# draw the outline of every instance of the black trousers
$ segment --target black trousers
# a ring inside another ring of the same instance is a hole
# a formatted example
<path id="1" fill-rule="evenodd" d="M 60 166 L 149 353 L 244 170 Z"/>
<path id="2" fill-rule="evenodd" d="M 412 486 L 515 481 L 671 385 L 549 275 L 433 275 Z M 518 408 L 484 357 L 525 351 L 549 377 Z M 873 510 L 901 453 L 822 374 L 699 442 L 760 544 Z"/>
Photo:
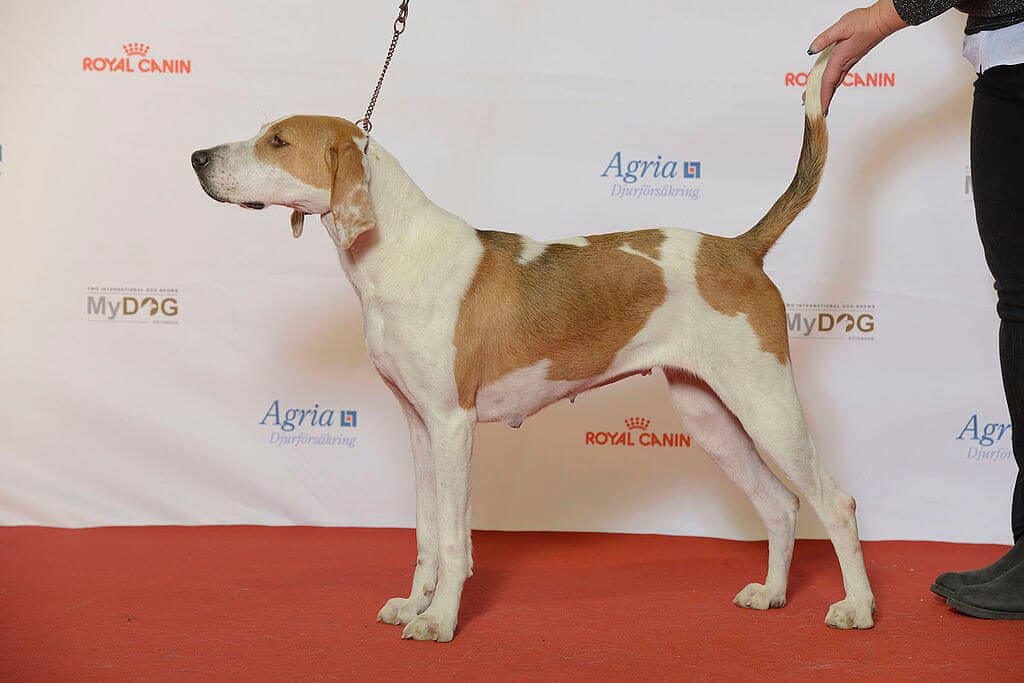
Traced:
<path id="1" fill-rule="evenodd" d="M 999 340 L 1002 375 L 1012 426 L 1012 445 L 1018 468 L 1012 503 L 1012 528 L 1015 542 L 1024 536 L 1024 65 L 993 67 L 977 78 L 975 89 L 971 133 L 971 162 L 974 199 L 978 226 L 988 265 L 993 276 L 998 297 L 997 310 L 1001 322 Z"/>

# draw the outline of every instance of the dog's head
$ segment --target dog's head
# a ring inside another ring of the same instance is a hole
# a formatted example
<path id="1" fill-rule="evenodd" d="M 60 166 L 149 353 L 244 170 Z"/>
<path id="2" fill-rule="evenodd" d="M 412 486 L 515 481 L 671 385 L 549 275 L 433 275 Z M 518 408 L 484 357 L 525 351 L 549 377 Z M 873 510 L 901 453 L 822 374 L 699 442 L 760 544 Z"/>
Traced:
<path id="1" fill-rule="evenodd" d="M 375 227 L 375 219 L 367 184 L 368 180 L 365 162 L 366 135 L 355 124 L 340 118 L 321 116 L 292 116 L 264 126 L 255 137 L 194 152 L 191 156 L 191 163 L 205 192 L 215 200 L 239 205 L 246 208 L 261 209 L 269 205 L 292 207 L 291 225 L 295 238 L 301 234 L 304 215 L 316 214 L 329 215 L 340 239 L 349 247 L 360 234 Z"/>

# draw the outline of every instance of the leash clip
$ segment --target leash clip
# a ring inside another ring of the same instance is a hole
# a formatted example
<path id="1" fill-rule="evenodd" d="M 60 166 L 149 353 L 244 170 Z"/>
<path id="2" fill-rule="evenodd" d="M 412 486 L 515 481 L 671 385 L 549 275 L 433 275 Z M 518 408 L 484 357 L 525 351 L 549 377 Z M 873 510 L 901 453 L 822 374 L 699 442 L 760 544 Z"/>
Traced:
<path id="1" fill-rule="evenodd" d="M 406 27 L 406 22 L 408 15 L 409 0 L 403 0 L 399 8 L 399 13 L 393 25 L 394 34 L 400 35 L 403 33 Z"/>
<path id="2" fill-rule="evenodd" d="M 369 102 L 366 112 L 363 117 L 356 122 L 368 136 L 372 128 L 371 117 L 385 77 L 396 48 L 399 38 L 405 30 L 407 21 L 409 5 L 410 0 L 402 0 L 399 6 L 398 14 L 393 24 L 393 34 L 387 54 L 377 83 Z"/>

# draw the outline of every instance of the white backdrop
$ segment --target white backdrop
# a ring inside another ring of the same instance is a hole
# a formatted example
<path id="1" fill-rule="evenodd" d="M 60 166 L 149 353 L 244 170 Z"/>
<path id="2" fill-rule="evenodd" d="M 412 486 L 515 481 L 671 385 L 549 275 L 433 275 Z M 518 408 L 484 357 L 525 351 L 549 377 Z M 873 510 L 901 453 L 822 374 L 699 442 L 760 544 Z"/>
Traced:
<path id="1" fill-rule="evenodd" d="M 261 123 L 295 112 L 359 116 L 378 72 L 395 8 L 391 2 L 68 2 L 6 0 L 0 8 L 0 215 L 2 229 L 0 523 L 62 525 L 245 523 L 412 526 L 414 517 L 412 471 L 401 412 L 366 360 L 357 302 L 318 223 L 293 242 L 284 208 L 255 213 L 212 202 L 202 193 L 187 163 L 191 150 L 252 135 Z M 755 222 L 786 185 L 794 169 L 802 131 L 799 76 L 812 62 L 804 52 L 811 38 L 850 6 L 844 1 L 776 1 L 767 3 L 524 1 L 497 3 L 413 0 L 409 24 L 375 116 L 375 134 L 433 199 L 478 226 L 525 232 L 539 239 L 665 224 L 735 235 Z M 820 194 L 771 254 L 766 265 L 790 304 L 794 366 L 820 454 L 857 500 L 863 537 L 1006 542 L 1013 467 L 1009 434 L 990 426 L 1008 422 L 997 367 L 994 297 L 975 229 L 967 166 L 972 69 L 959 57 L 963 17 L 952 13 L 883 44 L 855 69 L 862 77 L 840 92 L 830 114 L 831 156 Z M 553 406 L 515 431 L 496 424 L 479 428 L 473 475 L 475 528 L 608 530 L 757 538 L 763 534 L 752 508 L 697 448 L 587 445 L 587 432 L 624 432 L 658 434 L 680 430 L 657 372 Z M 676 187 L 678 196 L 617 197 L 624 183 L 605 172 L 617 152 L 624 159 L 677 160 L 680 177 L 642 179 L 632 186 Z M 282 429 L 288 408 L 332 411 L 333 425 Z M 806 506 L 799 533 L 819 537 L 822 529 Z"/>

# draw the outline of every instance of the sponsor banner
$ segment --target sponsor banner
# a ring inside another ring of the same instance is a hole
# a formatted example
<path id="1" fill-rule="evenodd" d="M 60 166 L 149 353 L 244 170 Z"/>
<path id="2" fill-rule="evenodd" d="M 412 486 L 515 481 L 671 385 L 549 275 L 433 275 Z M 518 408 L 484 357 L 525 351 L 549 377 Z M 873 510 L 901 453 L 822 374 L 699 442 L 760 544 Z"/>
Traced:
<path id="1" fill-rule="evenodd" d="M 689 448 L 691 444 L 691 436 L 685 433 L 651 430 L 651 420 L 644 417 L 631 417 L 624 420 L 625 429 L 606 431 L 586 431 L 583 443 L 587 446 L 597 446 L 659 448 Z"/>
<path id="2" fill-rule="evenodd" d="M 414 476 L 404 415 L 365 352 L 362 312 L 329 238 L 319 229 L 294 242 L 283 232 L 288 209 L 249 212 L 216 203 L 202 192 L 188 162 L 192 150 L 250 137 L 261 124 L 296 112 L 360 116 L 379 69 L 376 42 L 361 39 L 282 41 L 281 16 L 227 4 L 184 0 L 158 13 L 148 3 L 50 3 L 4 0 L 6 64 L 0 120 L 0 224 L 7 228 L 9 264 L 0 270 L 5 299 L 0 315 L 0 411 L 9 416 L 0 453 L 0 524 L 304 523 L 409 527 L 415 519 Z M 477 227 L 494 224 L 544 240 L 646 227 L 681 227 L 716 235 L 737 235 L 761 217 L 792 179 L 804 127 L 798 99 L 814 60 L 793 49 L 791 18 L 802 17 L 809 32 L 830 24 L 840 10 L 803 0 L 780 12 L 749 3 L 664 3 L 641 13 L 621 2 L 467 3 L 433 0 L 435 14 L 467 20 L 435 24 L 431 51 L 397 57 L 377 115 L 375 136 L 435 202 Z M 858 525 L 865 537 L 1005 542 L 1014 464 L 999 371 L 993 289 L 974 225 L 968 157 L 972 69 L 958 58 L 963 16 L 950 12 L 884 47 L 845 79 L 845 87 L 875 95 L 837 98 L 830 116 L 829 160 L 818 193 L 765 261 L 791 299 L 786 309 L 794 378 L 822 463 L 858 502 Z M 597 391 L 575 408 L 553 406 L 515 430 L 484 425 L 477 429 L 473 508 L 476 527 L 672 533 L 763 539 L 762 521 L 683 428 L 662 379 L 629 379 Z M 289 26 L 381 27 L 380 7 L 372 3 L 290 3 Z M 723 28 L 763 23 L 740 51 L 721 49 Z M 827 536 L 809 508 L 800 513 L 800 536 Z M 464 31 L 472 26 L 529 26 L 530 30 Z M 775 67 L 750 68 L 750 54 Z M 409 257 L 428 258 L 431 244 Z"/>
<path id="3" fill-rule="evenodd" d="M 630 198 L 666 198 L 690 200 L 700 199 L 701 188 L 698 182 L 702 176 L 701 161 L 671 159 L 658 155 L 651 159 L 632 158 L 620 151 L 615 151 L 601 173 L 601 178 L 611 179 L 610 196 L 617 199 Z"/>
<path id="4" fill-rule="evenodd" d="M 894 72 L 873 72 L 867 73 L 851 72 L 846 75 L 841 85 L 843 87 L 872 88 L 891 88 L 896 86 L 896 76 Z M 785 74 L 784 81 L 786 87 L 793 87 L 806 88 L 809 76 L 809 71 L 801 71 L 799 72 L 789 72 Z"/>
<path id="5" fill-rule="evenodd" d="M 180 294 L 176 288 L 134 287 L 111 287 L 91 286 L 86 289 L 85 298 L 85 307 L 87 319 L 91 322 L 106 323 L 175 324 L 180 323 Z"/>
<path id="6" fill-rule="evenodd" d="M 1008 420 L 996 421 L 991 421 L 982 416 L 978 411 L 970 415 L 960 429 L 956 437 L 957 441 L 966 446 L 964 453 L 967 460 L 982 463 L 989 462 L 1014 461 L 1014 456 L 1012 449 L 1012 425 Z"/>
<path id="7" fill-rule="evenodd" d="M 122 54 L 110 56 L 100 56 L 92 55 L 82 57 L 81 68 L 83 72 L 114 74 L 128 73 L 188 75 L 192 73 L 192 59 L 177 57 L 163 57 L 150 54 L 151 49 L 148 44 L 137 42 L 130 42 L 122 45 Z"/>
<path id="8" fill-rule="evenodd" d="M 791 339 L 833 339 L 860 341 L 875 341 L 877 333 L 877 307 L 873 304 L 820 304 L 786 303 L 788 331 Z"/>
<path id="9" fill-rule="evenodd" d="M 275 398 L 265 410 L 258 423 L 267 433 L 267 442 L 276 446 L 289 446 L 298 447 L 305 446 L 355 448 L 358 444 L 358 411 L 350 409 L 332 407 L 315 403 L 311 406 L 295 407 L 284 405 Z"/>

